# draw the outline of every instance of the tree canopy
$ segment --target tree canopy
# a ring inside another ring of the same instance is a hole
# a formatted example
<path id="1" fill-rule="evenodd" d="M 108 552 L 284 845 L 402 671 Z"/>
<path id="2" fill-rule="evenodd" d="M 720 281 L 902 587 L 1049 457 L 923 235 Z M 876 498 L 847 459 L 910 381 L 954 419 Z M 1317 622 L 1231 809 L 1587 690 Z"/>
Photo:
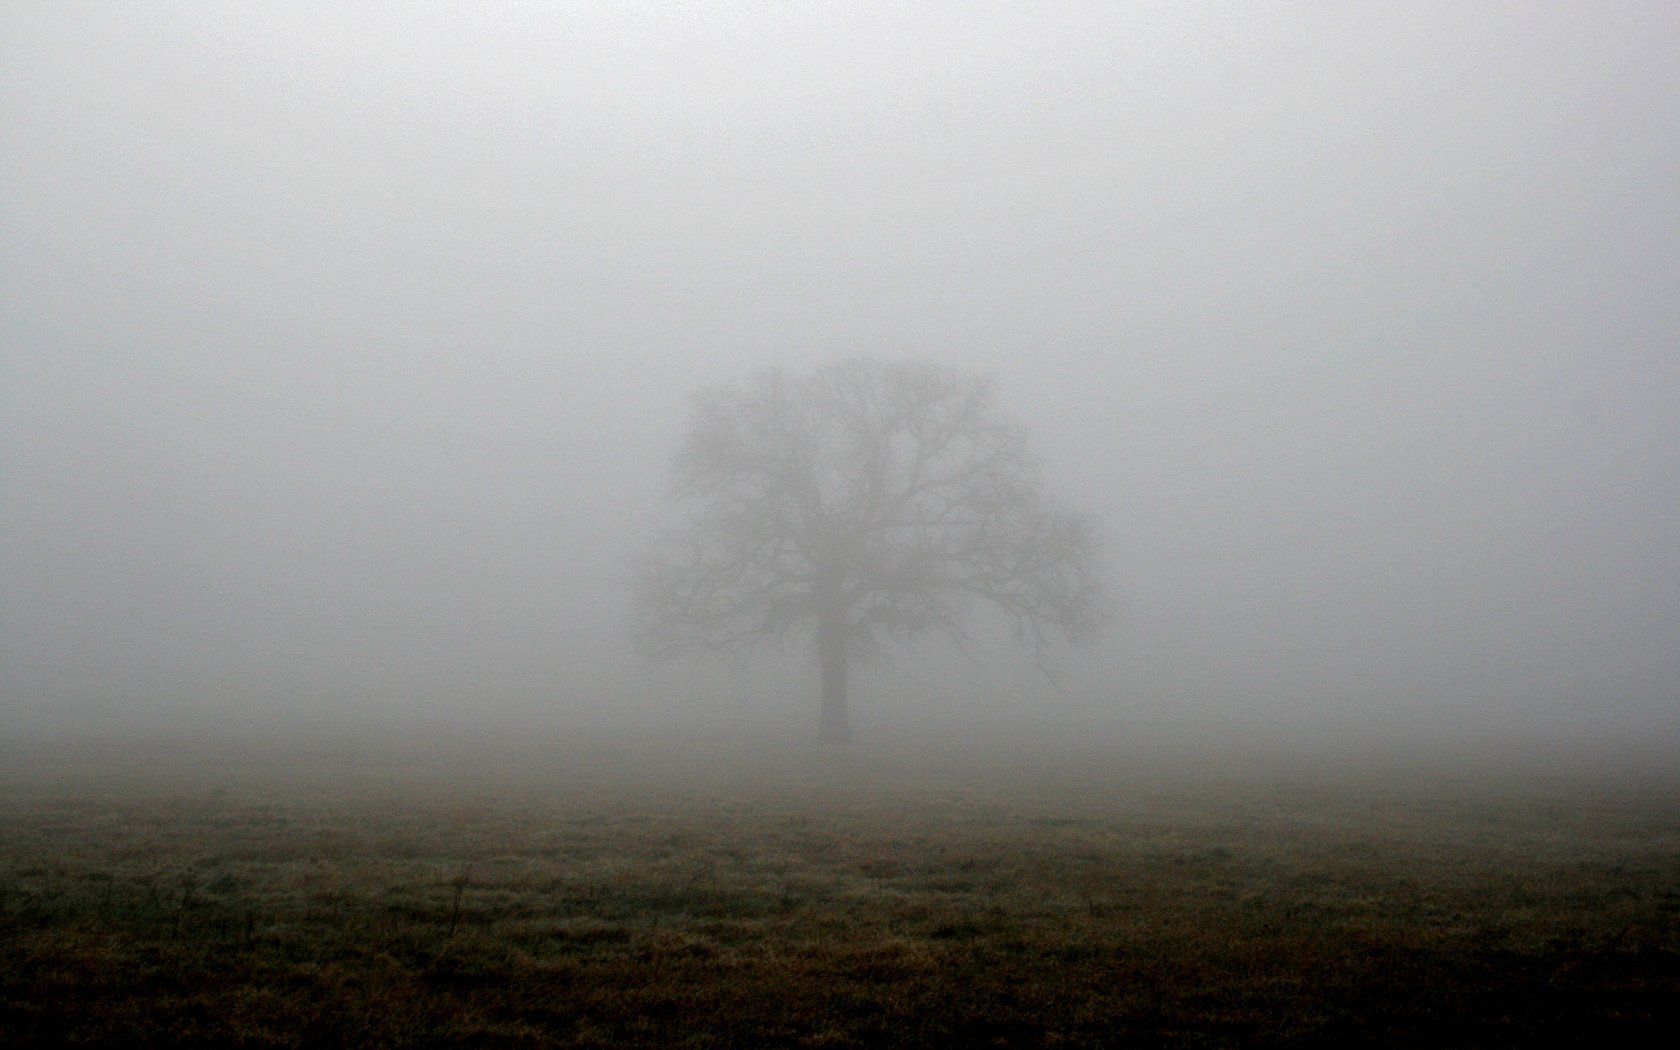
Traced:
<path id="1" fill-rule="evenodd" d="M 1021 640 L 1037 648 L 1052 630 L 1079 644 L 1092 640 L 1104 618 L 1090 520 L 1058 508 L 1042 494 L 1023 430 L 999 411 L 992 383 L 983 377 L 940 366 L 861 359 L 834 364 L 797 377 L 769 369 L 741 387 L 698 393 L 692 421 L 673 462 L 674 493 L 690 513 L 644 557 L 637 580 L 638 647 L 654 658 L 687 649 L 731 651 L 804 633 L 813 637 L 822 679 L 822 739 L 847 740 L 846 670 L 849 660 L 878 656 L 885 646 L 937 631 L 961 638 L 972 607 L 989 603 L 1010 617 Z"/>

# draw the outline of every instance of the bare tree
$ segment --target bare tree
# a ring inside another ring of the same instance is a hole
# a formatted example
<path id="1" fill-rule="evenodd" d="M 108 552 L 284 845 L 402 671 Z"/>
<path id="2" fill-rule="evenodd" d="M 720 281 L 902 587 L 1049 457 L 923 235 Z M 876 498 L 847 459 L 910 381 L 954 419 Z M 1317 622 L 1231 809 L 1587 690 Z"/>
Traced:
<path id="1" fill-rule="evenodd" d="M 937 366 L 854 360 L 819 369 L 804 378 L 768 370 L 742 388 L 697 394 L 693 421 L 673 463 L 676 495 L 693 513 L 650 552 L 640 567 L 636 599 L 639 649 L 652 658 L 694 648 L 731 652 L 802 633 L 812 636 L 821 678 L 821 740 L 848 741 L 847 673 L 850 660 L 878 655 L 886 642 L 903 642 L 926 632 L 944 632 L 961 639 L 969 607 L 988 602 L 1010 616 L 1022 641 L 1040 650 L 1051 628 L 1078 644 L 1091 640 L 1104 618 L 1088 520 L 1056 509 L 1041 495 L 1023 431 L 1000 414 L 988 379 Z"/>

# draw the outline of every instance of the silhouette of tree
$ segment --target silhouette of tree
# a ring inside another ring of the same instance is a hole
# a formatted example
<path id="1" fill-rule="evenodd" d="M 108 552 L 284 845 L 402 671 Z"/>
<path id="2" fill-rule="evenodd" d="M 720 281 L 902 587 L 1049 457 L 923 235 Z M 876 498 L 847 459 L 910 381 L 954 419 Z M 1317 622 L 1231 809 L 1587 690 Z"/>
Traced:
<path id="1" fill-rule="evenodd" d="M 1078 644 L 1091 640 L 1104 619 L 1089 520 L 1054 508 L 1042 495 L 1023 431 L 1000 413 L 988 379 L 938 366 L 853 359 L 798 378 L 770 369 L 741 388 L 705 391 L 695 396 L 693 421 L 673 461 L 674 495 L 692 511 L 682 526 L 666 534 L 639 566 L 636 596 L 639 650 L 653 659 L 692 649 L 734 652 L 799 634 L 812 637 L 821 679 L 821 741 L 848 742 L 847 675 L 849 663 L 928 632 L 943 632 L 961 639 L 971 606 L 990 603 L 1011 617 L 1020 640 L 1041 652 L 1049 628 Z"/>

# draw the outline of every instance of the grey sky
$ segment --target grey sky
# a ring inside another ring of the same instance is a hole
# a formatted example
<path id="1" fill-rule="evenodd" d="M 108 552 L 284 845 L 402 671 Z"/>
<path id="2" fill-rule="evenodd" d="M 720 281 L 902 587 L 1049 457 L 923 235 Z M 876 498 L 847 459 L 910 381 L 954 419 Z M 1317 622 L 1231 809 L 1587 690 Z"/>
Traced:
<path id="1" fill-rule="evenodd" d="M 1052 487 L 1100 516 L 1121 619 L 1097 652 L 1066 656 L 1053 689 L 1017 654 L 916 648 L 859 684 L 860 724 L 908 711 L 1115 725 L 1676 725 L 1680 694 L 1680 8 L 1651 4 L 671 4 L 7 4 L 0 25 L 0 722 L 93 726 L 229 712 L 295 719 L 341 716 L 583 719 L 812 711 L 814 684 L 796 657 L 731 671 L 636 669 L 623 620 L 626 559 L 662 515 L 663 472 L 693 387 L 860 353 L 928 358 L 989 372 L 1035 436 Z"/>

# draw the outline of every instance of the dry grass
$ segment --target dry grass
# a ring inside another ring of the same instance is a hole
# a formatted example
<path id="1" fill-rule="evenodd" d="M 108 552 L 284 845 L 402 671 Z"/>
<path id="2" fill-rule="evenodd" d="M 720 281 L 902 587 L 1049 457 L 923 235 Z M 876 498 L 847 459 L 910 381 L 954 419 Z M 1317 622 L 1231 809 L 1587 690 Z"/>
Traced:
<path id="1" fill-rule="evenodd" d="M 13 749 L 0 790 L 0 1041 L 9 1045 L 485 1046 L 854 1045 L 1652 1045 L 1680 1016 L 1680 795 L 1663 775 L 1555 778 L 1263 766 L 1177 774 L 1088 754 L 1064 761 L 799 750 L 601 748 L 252 752 L 184 748 Z"/>

